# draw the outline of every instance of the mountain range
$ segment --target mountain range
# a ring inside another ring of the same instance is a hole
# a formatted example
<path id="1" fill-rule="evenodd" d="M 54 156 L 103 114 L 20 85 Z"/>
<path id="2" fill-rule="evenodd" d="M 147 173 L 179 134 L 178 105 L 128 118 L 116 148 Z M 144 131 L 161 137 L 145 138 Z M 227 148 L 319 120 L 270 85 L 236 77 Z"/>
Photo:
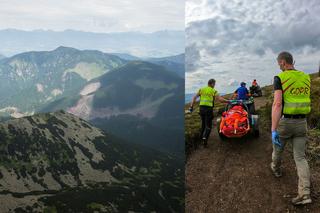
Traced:
<path id="1" fill-rule="evenodd" d="M 141 61 L 132 61 L 88 82 L 77 95 L 70 97 L 64 97 L 48 104 L 40 111 L 47 112 L 63 109 L 87 120 L 102 129 L 107 129 L 119 137 L 126 140 L 138 143 L 162 150 L 183 154 L 183 145 L 178 141 L 183 141 L 183 123 L 181 107 L 183 107 L 183 96 L 184 80 L 175 73 L 166 70 L 163 66 Z"/>
<path id="2" fill-rule="evenodd" d="M 182 212 L 184 204 L 184 171 L 183 114 L 184 80 L 182 73 L 182 55 L 163 58 L 140 58 L 135 56 L 110 54 L 95 50 L 81 50 L 61 46 L 51 51 L 31 51 L 0 59 L 0 142 L 0 200 L 1 210 L 8 212 L 141 212 Z"/>
<path id="3" fill-rule="evenodd" d="M 0 116 L 2 121 L 12 117 L 18 118 L 40 112 L 51 112 L 63 109 L 80 117 L 101 128 L 106 129 L 122 139 L 172 153 L 183 153 L 183 144 L 177 141 L 183 141 L 183 118 L 181 110 L 183 106 L 184 66 L 183 54 L 175 56 L 156 59 L 152 58 L 133 60 L 127 60 L 118 56 L 94 50 L 81 50 L 62 46 L 52 51 L 35 51 L 23 53 L 0 60 Z"/>
<path id="4" fill-rule="evenodd" d="M 146 212 L 158 211 L 165 212 L 183 212 L 184 193 L 183 184 L 184 171 L 183 170 L 184 164 L 182 159 L 178 159 L 151 149 L 147 149 L 121 140 L 94 127 L 84 120 L 64 111 L 59 111 L 52 113 L 42 113 L 17 119 L 13 119 L 0 123 L 0 200 L 1 210 L 5 212 L 121 212 L 125 211 Z"/>
<path id="5" fill-rule="evenodd" d="M 154 58 L 140 58 L 129 54 L 117 53 L 111 53 L 125 60 L 132 61 L 145 61 L 149 62 L 163 66 L 168 70 L 172 71 L 179 75 L 180 77 L 184 78 L 185 76 L 185 54 L 180 54 L 168 57 Z"/>
<path id="6" fill-rule="evenodd" d="M 0 60 L 0 105 L 2 113 L 9 112 L 13 112 L 18 116 L 22 113 L 28 114 L 35 112 L 40 105 L 50 102 L 61 96 L 72 96 L 74 91 L 82 87 L 88 81 L 126 63 L 126 62 L 118 57 L 97 51 L 86 50 L 82 51 L 72 48 L 64 47 L 60 47 L 52 51 L 30 52 L 23 53 L 7 58 Z"/>
<path id="7" fill-rule="evenodd" d="M 178 54 L 180 55 L 169 56 L 171 57 L 155 58 L 150 58 L 146 60 L 149 61 L 149 62 L 163 66 L 167 69 L 173 71 L 181 77 L 184 78 L 185 76 L 185 54 Z"/>
<path id="8" fill-rule="evenodd" d="M 6 56 L 12 56 L 22 52 L 27 52 L 33 50 L 40 51 L 44 51 L 56 48 L 58 46 L 70 46 L 81 50 L 88 49 L 93 49 L 105 52 L 128 53 L 140 57 L 161 57 L 179 54 L 184 51 L 185 46 L 184 43 L 185 36 L 184 31 L 159 31 L 151 33 L 133 32 L 105 33 L 86 32 L 73 30 L 58 31 L 44 30 L 25 31 L 16 29 L 5 29 L 0 31 L 0 44 L 1 48 L 0 53 Z"/>

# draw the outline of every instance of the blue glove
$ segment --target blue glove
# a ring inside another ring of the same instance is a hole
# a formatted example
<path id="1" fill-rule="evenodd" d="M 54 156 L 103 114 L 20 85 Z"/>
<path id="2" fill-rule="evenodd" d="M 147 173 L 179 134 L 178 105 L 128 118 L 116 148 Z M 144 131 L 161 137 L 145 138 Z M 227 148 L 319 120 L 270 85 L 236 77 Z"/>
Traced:
<path id="1" fill-rule="evenodd" d="M 272 131 L 272 143 L 281 148 L 282 147 L 282 143 L 280 142 L 279 135 L 277 131 Z"/>
<path id="2" fill-rule="evenodd" d="M 193 107 L 190 107 L 189 110 L 190 113 L 194 112 L 193 111 Z"/>

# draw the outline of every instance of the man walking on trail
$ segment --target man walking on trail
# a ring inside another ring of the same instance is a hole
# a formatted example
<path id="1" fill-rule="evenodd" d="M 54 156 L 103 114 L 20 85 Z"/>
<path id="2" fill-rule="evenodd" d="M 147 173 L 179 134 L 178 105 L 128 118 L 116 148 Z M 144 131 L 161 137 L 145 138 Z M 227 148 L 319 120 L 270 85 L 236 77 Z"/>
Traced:
<path id="1" fill-rule="evenodd" d="M 311 111 L 310 102 L 310 76 L 307 74 L 294 68 L 294 63 L 292 55 L 287 52 L 281 52 L 277 58 L 278 64 L 283 72 L 274 77 L 274 100 L 272 108 L 272 128 L 271 126 L 273 148 L 271 168 L 275 177 L 281 177 L 282 175 L 280 168 L 281 164 L 281 157 L 285 146 L 288 142 L 292 143 L 293 149 L 293 153 L 299 179 L 298 188 L 298 196 L 292 199 L 292 205 L 304 205 L 312 202 L 310 195 L 310 175 L 308 163 L 305 157 L 306 136 L 307 126 L 306 115 Z"/>
<path id="2" fill-rule="evenodd" d="M 195 103 L 197 98 L 200 97 L 200 114 L 202 123 L 201 128 L 201 134 L 200 134 L 204 147 L 207 147 L 207 142 L 211 132 L 212 127 L 213 113 L 214 102 L 216 98 L 219 102 L 229 102 L 225 98 L 221 97 L 218 93 L 214 88 L 215 84 L 215 80 L 211 78 L 208 82 L 208 86 L 201 88 L 193 98 L 189 111 L 191 112 L 193 111 L 193 107 Z"/>

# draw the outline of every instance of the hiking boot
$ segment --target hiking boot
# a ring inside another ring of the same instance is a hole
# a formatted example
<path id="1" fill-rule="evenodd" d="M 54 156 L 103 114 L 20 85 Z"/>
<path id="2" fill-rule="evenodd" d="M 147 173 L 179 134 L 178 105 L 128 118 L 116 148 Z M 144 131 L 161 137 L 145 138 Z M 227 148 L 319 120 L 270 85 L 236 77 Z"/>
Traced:
<path id="1" fill-rule="evenodd" d="M 282 175 L 282 173 L 280 169 L 275 169 L 272 164 L 271 162 L 270 167 L 273 174 L 276 178 L 280 178 Z"/>
<path id="2" fill-rule="evenodd" d="M 305 194 L 307 195 L 300 196 L 298 195 L 297 197 L 293 198 L 291 202 L 292 202 L 293 205 L 303 205 L 312 203 L 312 202 L 311 198 L 309 194 Z"/>

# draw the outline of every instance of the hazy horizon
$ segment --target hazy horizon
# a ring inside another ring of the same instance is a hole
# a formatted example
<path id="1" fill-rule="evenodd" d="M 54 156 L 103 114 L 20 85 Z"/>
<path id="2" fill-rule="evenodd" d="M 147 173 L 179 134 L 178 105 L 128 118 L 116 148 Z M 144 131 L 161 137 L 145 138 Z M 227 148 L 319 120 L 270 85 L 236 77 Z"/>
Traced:
<path id="1" fill-rule="evenodd" d="M 150 33 L 133 31 L 135 32 L 119 32 L 99 33 L 75 30 L 71 29 L 61 31 L 45 30 L 41 29 L 29 31 L 14 29 L 6 29 L 4 30 L 0 30 L 0 54 L 9 57 L 23 52 L 36 51 L 45 51 L 52 50 L 60 46 L 64 46 L 71 47 L 82 50 L 88 49 L 101 51 L 107 53 L 120 53 L 129 54 L 134 56 L 143 58 L 150 57 L 163 57 L 176 55 L 184 53 L 185 46 L 184 44 L 185 36 L 184 31 L 172 30 L 162 30 Z"/>
<path id="2" fill-rule="evenodd" d="M 135 33 L 148 34 L 152 34 L 162 32 L 182 32 L 185 30 L 179 30 L 161 29 L 157 30 L 148 32 L 138 31 L 139 30 L 133 31 L 114 31 L 106 32 L 90 31 L 74 29 L 70 28 L 61 30 L 48 29 L 40 28 L 32 29 L 28 30 L 16 28 L 0 28 L 0 31 L 16 31 L 33 32 L 37 32 L 41 31 L 46 32 L 58 32 L 56 33 L 62 32 L 66 32 L 70 31 L 86 33 L 103 34 L 112 34 L 131 33 Z"/>
<path id="3" fill-rule="evenodd" d="M 23 1 L 15 0 L 10 1 L 0 1 L 0 54 L 7 56 L 11 56 L 21 52 L 53 49 L 59 46 L 68 46 L 80 49 L 93 49 L 105 52 L 117 52 L 131 54 L 140 57 L 163 57 L 180 53 L 184 50 L 185 9 L 180 5 L 184 5 L 184 0 L 177 0 L 173 1 L 169 0 L 153 1 L 143 0 L 127 1 L 108 1 L 94 0 L 90 1 L 76 0 L 71 1 L 57 0 L 50 0 L 46 1 L 36 0 L 27 0 Z M 126 37 L 124 35 L 134 35 L 138 36 Z M 167 35 L 161 34 L 167 32 Z M 158 32 L 161 36 L 157 36 Z"/>
<path id="4" fill-rule="evenodd" d="M 104 53 L 113 55 L 122 54 L 126 55 L 126 54 L 130 56 L 136 57 L 142 60 L 147 59 L 157 59 L 169 57 L 176 56 L 184 54 L 184 52 L 179 53 L 177 54 L 169 55 L 161 57 L 139 57 L 126 52 L 106 52 L 94 49 L 81 49 L 74 47 L 70 46 L 66 46 L 60 45 L 61 46 L 56 46 L 56 47 L 52 49 L 42 50 L 33 50 L 20 52 L 13 55 L 10 55 L 8 56 L 0 53 L 0 60 L 2 59 L 1 56 L 7 58 L 13 57 L 20 54 L 31 52 L 48 52 L 53 51 L 60 47 L 71 48 L 76 49 L 80 51 L 87 51 L 85 50 L 92 51 L 98 51 Z"/>

